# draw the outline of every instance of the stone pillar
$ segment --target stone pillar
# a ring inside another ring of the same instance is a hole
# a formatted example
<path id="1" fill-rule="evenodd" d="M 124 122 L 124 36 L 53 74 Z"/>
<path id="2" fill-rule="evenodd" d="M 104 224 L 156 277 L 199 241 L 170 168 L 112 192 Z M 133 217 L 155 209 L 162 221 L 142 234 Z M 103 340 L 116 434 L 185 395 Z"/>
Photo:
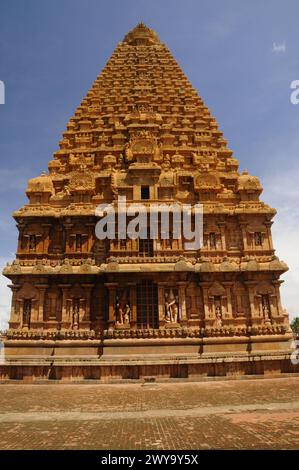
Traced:
<path id="1" fill-rule="evenodd" d="M 84 312 L 80 312 L 80 317 L 79 328 L 86 329 L 90 329 L 90 316 L 91 296 L 91 289 L 92 291 L 93 284 L 89 283 L 81 284 L 83 289 L 86 294 L 85 310 Z"/>
<path id="2" fill-rule="evenodd" d="M 158 286 L 158 306 L 159 324 L 159 328 L 165 326 L 165 303 L 164 290 L 166 283 L 159 283 Z"/>
<path id="3" fill-rule="evenodd" d="M 279 290 L 280 286 L 284 281 L 280 280 L 275 280 L 271 282 L 274 286 L 276 295 L 277 309 L 277 316 L 282 317 L 283 317 L 283 310 L 281 302 L 280 289 Z"/>
<path id="4" fill-rule="evenodd" d="M 31 298 L 31 308 L 30 323 L 30 327 L 32 328 L 36 328 L 37 326 L 39 315 L 39 297 L 36 296 Z M 22 308 L 24 308 L 24 301 L 27 299 L 23 299 L 23 303 Z"/>
<path id="5" fill-rule="evenodd" d="M 225 281 L 221 283 L 225 286 L 226 290 L 227 304 L 227 310 L 225 313 L 225 318 L 228 319 L 233 318 L 232 306 L 231 289 L 231 288 L 233 284 L 232 282 L 225 282 Z M 224 297 L 221 297 L 221 302 L 223 298 Z"/>
<path id="6" fill-rule="evenodd" d="M 272 221 L 268 221 L 270 222 L 266 222 L 265 224 L 267 231 L 268 240 L 268 244 L 269 250 L 273 250 L 274 249 L 273 247 L 273 243 L 271 231 Z"/>
<path id="7" fill-rule="evenodd" d="M 177 283 L 179 290 L 179 295 L 180 309 L 180 313 L 181 317 L 180 320 L 180 324 L 183 326 L 187 324 L 187 320 L 186 303 L 186 282 L 179 282 Z"/>
<path id="8" fill-rule="evenodd" d="M 135 184 L 133 186 L 133 199 L 134 201 L 139 200 L 140 200 L 140 186 Z"/>
<path id="9" fill-rule="evenodd" d="M 48 286 L 48 284 L 37 284 L 36 286 L 39 290 L 39 300 L 37 314 L 36 321 L 37 325 L 34 326 L 38 327 L 42 327 L 44 322 L 44 311 L 45 297 L 45 293 Z"/>
<path id="10" fill-rule="evenodd" d="M 35 235 L 35 249 L 31 249 L 30 244 L 30 239 L 29 237 L 28 246 L 28 252 L 31 253 L 33 252 L 39 254 L 43 254 L 43 234 L 41 233 L 31 234 L 34 235 Z"/>
<path id="11" fill-rule="evenodd" d="M 127 284 L 130 286 L 130 300 L 131 314 L 130 325 L 131 329 L 136 329 L 137 321 L 137 300 L 136 283 L 131 283 Z"/>
<path id="12" fill-rule="evenodd" d="M 87 252 L 90 253 L 92 251 L 93 239 L 93 232 L 95 228 L 95 225 L 90 223 L 85 225 L 88 230 L 87 248 Z"/>
<path id="13" fill-rule="evenodd" d="M 119 285 L 116 283 L 105 283 L 105 285 L 108 289 L 109 293 L 109 300 L 108 319 L 108 329 L 113 329 L 115 324 L 115 313 L 116 293 L 116 289 Z"/>
<path id="14" fill-rule="evenodd" d="M 247 228 L 246 230 L 247 224 L 245 223 L 240 223 L 242 234 L 243 244 L 243 248 L 244 252 L 248 251 L 247 234 Z"/>
<path id="15" fill-rule="evenodd" d="M 218 225 L 220 229 L 221 239 L 221 245 L 222 251 L 226 252 L 227 250 L 226 246 L 225 233 L 225 229 L 226 225 L 225 222 L 219 222 Z"/>
<path id="16" fill-rule="evenodd" d="M 251 320 L 253 320 L 259 317 L 259 315 L 257 311 L 256 312 L 255 301 L 255 290 L 256 282 L 254 281 L 246 281 L 243 283 L 247 286 L 249 299 L 250 307 L 250 312 Z"/>
<path id="17" fill-rule="evenodd" d="M 20 325 L 21 321 L 20 315 L 20 311 L 17 310 L 17 292 L 20 288 L 20 284 L 14 284 L 12 285 L 8 285 L 12 292 L 11 309 L 10 318 L 9 323 L 10 327 L 15 328 Z"/>
<path id="18" fill-rule="evenodd" d="M 44 227 L 43 240 L 43 251 L 46 255 L 47 254 L 49 250 L 50 236 L 50 231 L 51 225 L 49 224 L 42 224 L 43 229 Z"/>
<path id="19" fill-rule="evenodd" d="M 191 282 L 186 290 L 186 296 L 190 298 L 190 311 L 189 318 L 193 320 L 199 320 L 200 312 L 198 308 L 196 303 L 196 299 L 198 292 L 195 283 Z"/>
<path id="20" fill-rule="evenodd" d="M 17 253 L 23 253 L 24 249 L 23 251 L 24 239 L 24 232 L 23 228 L 18 227 L 19 229 L 19 233 L 17 249 Z"/>
<path id="21" fill-rule="evenodd" d="M 71 224 L 67 223 L 69 224 L 64 224 L 64 228 L 65 246 L 65 253 L 68 254 L 71 252 L 70 245 L 70 240 L 71 230 L 73 226 L 73 224 Z"/>
<path id="22" fill-rule="evenodd" d="M 274 320 L 278 315 L 277 299 L 276 294 L 270 294 L 269 296 L 269 300 L 270 314 L 269 316 L 271 321 L 272 318 Z"/>
<path id="23" fill-rule="evenodd" d="M 204 313 L 204 318 L 205 320 L 209 320 L 210 318 L 209 304 L 208 291 L 209 285 L 205 283 L 199 283 L 199 287 L 200 285 L 202 288 L 203 295 Z"/>
<path id="24" fill-rule="evenodd" d="M 212 305 L 212 313 L 210 313 L 209 317 L 215 319 L 216 317 L 216 313 L 215 296 L 208 296 L 209 301 L 211 301 Z M 222 297 L 220 297 L 221 315 L 223 314 L 223 306 Z"/>
<path id="25" fill-rule="evenodd" d="M 70 324 L 71 324 L 72 320 L 69 316 L 68 307 L 67 309 L 68 295 L 68 291 L 71 286 L 71 284 L 62 284 L 58 285 L 62 290 L 62 313 L 61 324 L 62 328 L 69 328 Z"/>

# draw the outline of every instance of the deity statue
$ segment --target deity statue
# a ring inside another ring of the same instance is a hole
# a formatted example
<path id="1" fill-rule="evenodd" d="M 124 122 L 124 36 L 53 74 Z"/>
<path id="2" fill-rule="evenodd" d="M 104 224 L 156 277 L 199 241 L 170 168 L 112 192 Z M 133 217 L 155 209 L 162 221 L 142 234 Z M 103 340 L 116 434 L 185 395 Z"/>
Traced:
<path id="1" fill-rule="evenodd" d="M 28 327 L 29 327 L 31 318 L 31 300 L 24 299 L 23 314 L 23 326 Z"/>
<path id="2" fill-rule="evenodd" d="M 215 299 L 215 308 L 216 322 L 216 326 L 217 328 L 221 328 L 222 326 L 222 312 L 221 303 L 221 299 Z"/>
<path id="3" fill-rule="evenodd" d="M 124 311 L 123 320 L 124 320 L 124 324 L 130 324 L 130 319 L 131 311 L 130 307 L 128 303 L 126 303 Z"/>
<path id="4" fill-rule="evenodd" d="M 132 161 L 133 157 L 133 153 L 131 149 L 130 143 L 127 143 L 125 147 L 125 156 L 127 161 Z"/>
<path id="5" fill-rule="evenodd" d="M 57 199 L 61 199 L 65 196 L 70 196 L 71 192 L 70 194 L 69 186 L 66 184 L 61 190 L 56 193 L 55 198 Z"/>
<path id="6" fill-rule="evenodd" d="M 217 328 L 221 328 L 222 326 L 222 316 L 220 312 L 218 311 L 216 314 L 216 326 Z"/>
<path id="7" fill-rule="evenodd" d="M 115 309 L 116 323 L 118 324 L 122 324 L 124 323 L 124 319 L 123 310 L 120 303 L 119 302 L 118 298 L 116 301 Z"/>
<path id="8" fill-rule="evenodd" d="M 175 296 L 175 298 L 170 305 L 172 309 L 171 314 L 172 312 L 172 322 L 174 323 L 178 323 L 179 313 L 179 301 L 178 296 Z"/>
<path id="9" fill-rule="evenodd" d="M 78 329 L 79 327 L 79 311 L 80 307 L 79 302 L 74 302 L 73 307 L 73 329 Z"/>
<path id="10" fill-rule="evenodd" d="M 266 323 L 271 323 L 270 315 L 271 315 L 269 299 L 267 295 L 262 295 L 262 308 L 264 319 Z"/>
<path id="11" fill-rule="evenodd" d="M 166 292 L 165 295 L 165 321 L 169 323 L 178 323 L 179 319 L 179 300 L 178 296 L 174 294 L 172 289 L 170 289 L 170 293 Z"/>
<path id="12" fill-rule="evenodd" d="M 171 165 L 170 158 L 169 154 L 166 154 L 164 158 L 164 160 L 162 164 L 162 168 L 165 169 L 171 168 L 170 167 Z"/>

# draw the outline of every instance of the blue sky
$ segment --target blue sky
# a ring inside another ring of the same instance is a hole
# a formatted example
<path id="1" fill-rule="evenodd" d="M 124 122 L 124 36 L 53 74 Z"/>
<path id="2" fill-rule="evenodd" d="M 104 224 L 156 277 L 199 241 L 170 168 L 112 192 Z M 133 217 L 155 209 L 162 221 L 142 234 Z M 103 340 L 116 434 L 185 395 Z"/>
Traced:
<path id="1" fill-rule="evenodd" d="M 297 304 L 299 285 L 299 257 L 297 247 L 299 228 L 299 210 L 297 206 L 299 195 L 299 107 L 290 103 L 290 83 L 299 78 L 299 4 L 298 0 L 255 0 L 251 1 L 239 0 L 150 0 L 0 0 L 0 78 L 6 85 L 6 103 L 0 107 L 0 266 L 14 257 L 18 235 L 10 213 L 25 203 L 26 180 L 46 169 L 68 120 L 111 54 L 115 46 L 132 27 L 142 21 L 157 31 L 162 41 L 166 43 L 190 80 L 212 112 L 240 164 L 240 169 L 246 169 L 260 177 L 265 189 L 262 199 L 278 209 L 273 231 L 277 255 L 289 264 L 291 270 L 284 276 L 283 303 L 292 316 L 298 315 Z M 9 291 L 6 287 L 7 281 L 3 276 L 0 281 L 0 327 L 4 325 L 9 311 Z"/>

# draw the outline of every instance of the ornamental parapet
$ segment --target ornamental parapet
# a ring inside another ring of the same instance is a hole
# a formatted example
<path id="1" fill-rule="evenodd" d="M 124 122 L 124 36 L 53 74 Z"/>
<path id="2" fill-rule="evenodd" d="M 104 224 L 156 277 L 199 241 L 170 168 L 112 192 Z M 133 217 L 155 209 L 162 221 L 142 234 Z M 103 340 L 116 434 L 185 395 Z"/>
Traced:
<path id="1" fill-rule="evenodd" d="M 147 257 L 116 257 L 115 256 L 107 259 L 97 266 L 95 260 L 90 258 L 82 259 L 76 259 L 66 258 L 63 260 L 52 260 L 48 259 L 38 260 L 16 260 L 11 263 L 7 263 L 2 273 L 7 276 L 14 275 L 24 275 L 28 274 L 43 275 L 68 274 L 96 274 L 113 271 L 124 272 L 130 272 L 134 265 L 141 271 L 146 270 L 147 266 L 154 264 L 157 270 L 160 264 L 164 271 L 186 271 L 198 273 L 222 272 L 247 272 L 266 271 L 283 273 L 287 271 L 288 267 L 285 262 L 280 260 L 276 257 L 272 257 L 271 261 L 263 262 L 259 262 L 254 259 L 239 262 L 234 259 L 223 257 L 221 262 L 216 263 L 206 258 L 199 262 L 197 258 L 186 258 L 181 256 Z"/>

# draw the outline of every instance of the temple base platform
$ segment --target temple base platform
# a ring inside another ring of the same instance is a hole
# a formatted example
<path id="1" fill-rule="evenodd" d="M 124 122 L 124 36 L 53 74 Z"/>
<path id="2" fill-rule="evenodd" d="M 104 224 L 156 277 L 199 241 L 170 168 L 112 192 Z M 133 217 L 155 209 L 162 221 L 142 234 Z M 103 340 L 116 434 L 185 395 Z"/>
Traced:
<path id="1" fill-rule="evenodd" d="M 289 335 L 257 336 L 256 337 L 204 338 L 172 338 L 156 339 L 152 338 L 118 339 L 104 339 L 100 341 L 95 339 L 79 340 L 5 340 L 0 365 L 0 381 L 4 382 L 17 380 L 30 383 L 67 382 L 101 382 L 106 383 L 136 381 L 146 382 L 150 379 L 156 381 L 179 380 L 206 380 L 214 378 L 238 378 L 266 376 L 278 376 L 282 374 L 299 373 L 298 360 L 292 348 L 292 337 Z"/>

